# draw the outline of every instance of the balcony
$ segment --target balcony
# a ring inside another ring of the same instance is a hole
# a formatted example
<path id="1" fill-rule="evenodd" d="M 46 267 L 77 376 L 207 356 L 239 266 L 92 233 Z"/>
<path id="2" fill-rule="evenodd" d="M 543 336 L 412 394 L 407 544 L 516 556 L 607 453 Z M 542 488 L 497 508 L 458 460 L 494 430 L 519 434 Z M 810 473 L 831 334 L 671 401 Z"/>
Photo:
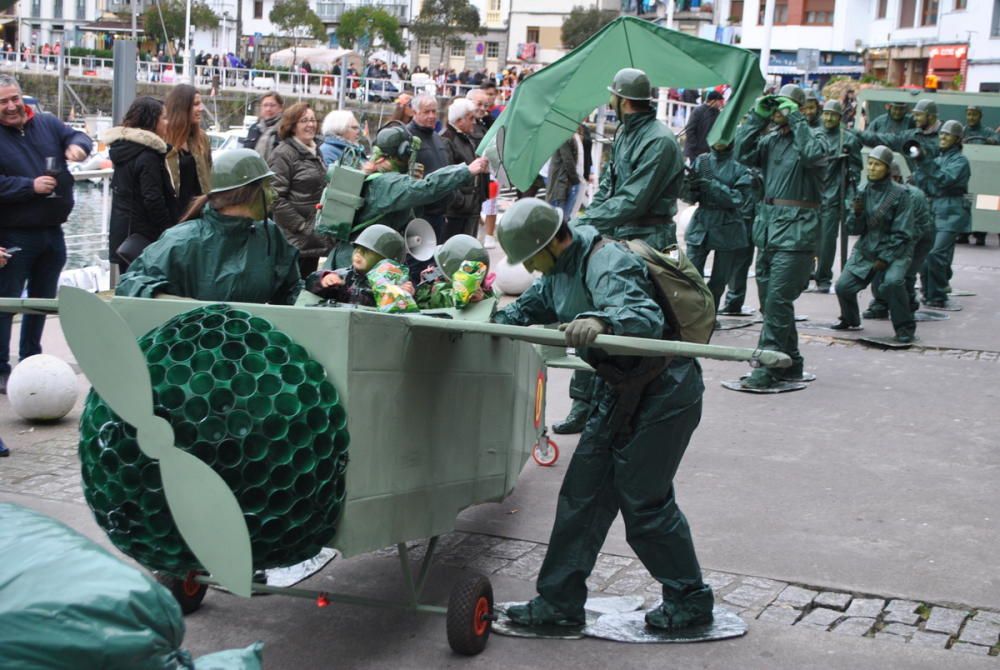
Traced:
<path id="1" fill-rule="evenodd" d="M 502 28 L 504 25 L 503 17 L 500 10 L 487 10 L 486 15 L 486 26 L 490 28 Z"/>
<path id="2" fill-rule="evenodd" d="M 316 4 L 316 12 L 320 19 L 326 23 L 338 23 L 342 14 L 347 11 L 370 6 L 381 9 L 394 16 L 401 25 L 407 25 L 409 21 L 409 2 L 387 2 L 383 0 L 355 0 L 351 2 L 331 2 L 320 0 Z"/>

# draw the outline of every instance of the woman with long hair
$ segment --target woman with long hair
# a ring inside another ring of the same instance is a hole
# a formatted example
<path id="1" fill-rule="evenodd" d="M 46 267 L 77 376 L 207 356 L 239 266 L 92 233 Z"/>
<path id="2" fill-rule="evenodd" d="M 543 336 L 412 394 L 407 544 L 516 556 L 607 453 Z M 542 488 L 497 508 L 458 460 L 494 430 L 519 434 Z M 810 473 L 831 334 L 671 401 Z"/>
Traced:
<path id="1" fill-rule="evenodd" d="M 210 141 L 201 127 L 202 103 L 201 96 L 192 85 L 182 84 L 173 88 L 166 99 L 167 133 L 165 140 L 171 147 L 166 156 L 167 166 L 173 188 L 176 194 L 178 211 L 185 212 L 194 197 L 208 193 L 211 187 L 211 174 L 212 162 Z"/>
<path id="2" fill-rule="evenodd" d="M 293 304 L 302 286 L 297 261 L 297 254 L 267 215 L 274 196 L 269 181 L 273 175 L 264 161 L 254 150 L 242 148 L 222 152 L 211 173 L 212 188 L 206 194 L 195 198 L 189 212 L 194 218 L 169 229 L 135 260 L 116 288 L 116 294 L 135 297 L 180 297 L 206 301 Z"/>
<path id="3" fill-rule="evenodd" d="M 278 135 L 281 141 L 269 154 L 268 163 L 275 176 L 273 180 L 276 196 L 274 218 L 289 242 L 299 250 L 299 263 L 303 279 L 317 269 L 320 256 L 325 256 L 334 247 L 334 240 L 328 236 L 315 234 L 316 207 L 326 186 L 326 166 L 320 154 L 316 139 L 318 127 L 316 113 L 306 102 L 299 102 L 286 109 L 279 126 Z"/>
<path id="4" fill-rule="evenodd" d="M 121 272 L 125 272 L 129 264 L 144 248 L 157 239 L 164 231 L 177 223 L 179 217 L 175 195 L 166 166 L 165 156 L 170 146 L 164 141 L 166 129 L 166 117 L 163 103 L 155 98 L 144 96 L 136 99 L 127 111 L 120 127 L 111 128 L 102 134 L 101 139 L 109 145 L 109 156 L 116 168 L 110 185 L 113 193 L 109 226 L 109 260 L 117 263 Z"/>

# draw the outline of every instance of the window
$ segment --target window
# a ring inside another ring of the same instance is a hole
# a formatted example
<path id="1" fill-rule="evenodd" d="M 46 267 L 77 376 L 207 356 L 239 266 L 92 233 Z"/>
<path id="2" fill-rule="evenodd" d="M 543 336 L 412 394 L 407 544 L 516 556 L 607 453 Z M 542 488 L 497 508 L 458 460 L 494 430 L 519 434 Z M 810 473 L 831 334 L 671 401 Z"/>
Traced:
<path id="1" fill-rule="evenodd" d="M 418 55 L 430 55 L 431 45 L 430 41 L 426 39 L 422 39 L 418 41 Z"/>
<path id="2" fill-rule="evenodd" d="M 499 58 L 499 54 L 500 46 L 498 42 L 486 42 L 486 58 L 491 59 L 495 59 Z"/>
<path id="3" fill-rule="evenodd" d="M 76 20 L 86 20 L 86 0 L 77 0 L 76 5 Z"/>
<path id="4" fill-rule="evenodd" d="M 501 0 L 489 0 L 489 11 L 493 11 L 497 12 L 501 11 Z"/>
<path id="5" fill-rule="evenodd" d="M 536 43 L 540 41 L 540 27 L 528 27 L 526 31 L 526 43 Z"/>
<path id="6" fill-rule="evenodd" d="M 787 0 L 781 0 L 780 2 L 776 1 L 774 9 L 774 16 L 773 25 L 786 25 L 788 18 L 788 7 Z M 758 24 L 763 26 L 766 2 L 762 2 L 760 6 L 758 17 Z"/>
<path id="7" fill-rule="evenodd" d="M 882 19 L 886 18 L 887 14 L 887 8 L 888 0 L 878 0 L 877 12 L 876 19 Z"/>
<path id="8" fill-rule="evenodd" d="M 916 0 L 901 0 L 901 9 L 899 25 L 900 28 L 906 28 L 914 26 L 916 7 Z"/>
<path id="9" fill-rule="evenodd" d="M 923 26 L 932 26 L 937 24 L 938 4 L 938 0 L 923 0 L 920 25 Z"/>
<path id="10" fill-rule="evenodd" d="M 991 35 L 993 37 L 1000 37 L 1000 0 L 994 0 L 993 17 L 992 15 Z"/>
<path id="11" fill-rule="evenodd" d="M 737 24 L 742 23 L 744 8 L 744 0 L 731 0 L 730 7 L 729 23 Z"/>
<path id="12" fill-rule="evenodd" d="M 956 11 L 961 10 L 967 10 L 967 0 L 955 0 L 955 6 L 954 8 Z"/>
<path id="13" fill-rule="evenodd" d="M 263 19 L 263 0 L 254 0 L 253 11 L 253 19 Z"/>
<path id="14" fill-rule="evenodd" d="M 450 44 L 450 57 L 464 57 L 466 52 L 466 46 L 465 42 L 454 42 Z"/>
<path id="15" fill-rule="evenodd" d="M 40 16 L 41 3 L 40 0 L 32 0 L 31 11 L 31 16 L 34 18 L 39 18 Z"/>
<path id="16" fill-rule="evenodd" d="M 63 0 L 54 0 L 53 7 L 53 18 L 58 19 L 63 19 Z"/>

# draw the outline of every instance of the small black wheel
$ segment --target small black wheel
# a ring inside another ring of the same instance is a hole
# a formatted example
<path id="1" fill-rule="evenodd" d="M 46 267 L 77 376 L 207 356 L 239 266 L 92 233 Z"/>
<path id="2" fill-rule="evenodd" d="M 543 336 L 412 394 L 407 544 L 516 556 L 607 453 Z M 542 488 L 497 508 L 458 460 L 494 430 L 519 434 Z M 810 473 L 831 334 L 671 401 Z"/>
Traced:
<path id="1" fill-rule="evenodd" d="M 488 641 L 492 626 L 494 602 L 492 585 L 487 577 L 480 575 L 476 575 L 462 579 L 451 591 L 447 611 L 447 635 L 449 644 L 456 653 L 472 656 L 482 652 Z"/>
<path id="2" fill-rule="evenodd" d="M 156 578 L 159 583 L 168 589 L 180 605 L 183 614 L 189 614 L 199 610 L 207 592 L 208 585 L 196 581 L 197 572 L 191 570 L 183 579 L 166 573 L 157 573 Z"/>

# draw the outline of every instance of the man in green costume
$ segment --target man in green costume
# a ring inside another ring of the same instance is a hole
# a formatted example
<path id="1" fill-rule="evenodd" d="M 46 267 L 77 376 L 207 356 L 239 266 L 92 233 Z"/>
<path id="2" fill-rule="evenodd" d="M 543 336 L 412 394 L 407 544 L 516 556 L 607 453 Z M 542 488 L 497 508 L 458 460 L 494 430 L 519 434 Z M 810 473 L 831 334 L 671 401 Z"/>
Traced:
<path id="1" fill-rule="evenodd" d="M 815 130 L 821 129 L 821 110 L 819 97 L 813 88 L 803 89 L 804 97 L 804 102 L 801 107 L 801 111 L 809 126 Z"/>
<path id="2" fill-rule="evenodd" d="M 824 293 L 829 292 L 833 279 L 833 267 L 844 209 L 845 200 L 853 199 L 853 190 L 858 182 L 862 167 L 861 145 L 854 133 L 840 126 L 843 110 L 840 101 L 830 100 L 825 103 L 822 114 L 822 128 L 817 132 L 824 144 L 828 161 L 822 175 L 822 197 L 820 213 L 820 228 L 815 272 L 816 290 Z"/>
<path id="3" fill-rule="evenodd" d="M 902 183 L 901 171 L 897 162 L 893 161 L 891 168 L 892 179 L 906 188 L 911 200 L 913 226 L 916 239 L 911 262 L 906 274 L 905 281 L 910 310 L 915 313 L 919 308 L 915 285 L 916 277 L 933 245 L 935 237 L 935 225 L 929 202 L 923 191 L 911 184 Z M 873 298 L 862 315 L 864 319 L 889 319 L 888 302 L 879 294 L 873 281 Z"/>
<path id="4" fill-rule="evenodd" d="M 254 150 L 241 148 L 223 152 L 213 163 L 210 193 L 202 198 L 203 209 L 200 216 L 167 229 L 158 240 L 146 247 L 121 278 L 115 295 L 150 298 L 159 297 L 181 297 L 199 300 L 283 304 L 293 304 L 303 284 L 298 271 L 298 251 L 288 244 L 281 232 L 267 216 L 274 194 L 269 182 L 273 174 L 264 161 Z"/>
<path id="5" fill-rule="evenodd" d="M 904 131 L 914 127 L 913 117 L 907 114 L 907 107 L 905 103 L 901 102 L 893 102 L 888 105 L 888 111 L 875 118 L 866 126 L 865 130 L 875 133 L 896 133 Z"/>
<path id="6" fill-rule="evenodd" d="M 971 229 L 971 204 L 967 198 L 969 180 L 971 175 L 969 161 L 962 153 L 962 138 L 964 130 L 961 124 L 956 121 L 948 121 L 941 127 L 939 144 L 940 154 L 933 158 L 920 153 L 916 158 L 917 168 L 913 175 L 914 183 L 928 196 L 935 219 L 935 240 L 921 273 L 921 280 L 926 304 L 930 307 L 946 307 L 948 303 L 947 287 L 957 234 L 968 233 Z"/>
<path id="7" fill-rule="evenodd" d="M 601 234 L 620 240 L 641 239 L 657 250 L 676 243 L 676 230 L 673 218 L 677 210 L 676 202 L 683 179 L 683 154 L 675 137 L 668 127 L 656 119 L 650 80 L 642 70 L 626 68 L 617 72 L 610 87 L 610 105 L 619 119 L 619 126 L 612 145 L 611 156 L 603 171 L 596 194 L 584 213 L 575 220 L 576 224 L 594 226 Z M 553 426 L 553 431 L 560 434 L 580 432 L 592 407 L 590 397 L 594 384 L 592 373 L 578 372 L 573 375 L 570 390 L 573 406 L 565 420 Z"/>
<path id="8" fill-rule="evenodd" d="M 903 154 L 911 171 L 915 168 L 915 158 L 908 148 L 914 143 L 918 146 L 920 151 L 928 157 L 934 157 L 938 152 L 938 133 L 942 125 L 937 116 L 938 111 L 935 101 L 927 99 L 920 99 L 913 110 L 914 128 L 896 132 L 878 132 L 867 130 L 861 131 L 858 136 L 863 145 L 871 147 L 883 145 Z"/>
<path id="9" fill-rule="evenodd" d="M 976 144 L 996 145 L 1000 144 L 1000 134 L 982 125 L 982 112 L 981 107 L 974 105 L 969 105 L 966 111 L 966 125 L 962 141 L 963 145 Z M 986 240 L 986 232 L 977 231 L 972 233 L 976 246 L 985 246 Z M 956 241 L 962 244 L 969 243 L 969 234 L 958 234 Z"/>
<path id="10" fill-rule="evenodd" d="M 511 206 L 499 225 L 498 239 L 511 263 L 524 263 L 527 270 L 543 274 L 517 301 L 496 313 L 495 323 L 518 325 L 565 323 L 566 344 L 577 348 L 583 358 L 597 370 L 595 404 L 562 483 L 551 540 L 537 582 L 538 596 L 526 604 L 510 607 L 507 613 L 516 624 L 582 627 L 588 580 L 608 530 L 621 509 L 630 545 L 653 577 L 662 584 L 663 603 L 645 615 L 648 626 L 671 630 L 712 622 L 713 596 L 711 588 L 704 583 L 686 519 L 677 505 L 672 480 L 700 418 L 703 387 L 700 367 L 694 359 L 611 356 L 590 346 L 601 332 L 656 339 L 670 336 L 644 262 L 618 243 L 602 243 L 599 231 L 588 225 L 570 226 L 561 221 L 560 212 L 538 199 L 524 199 Z"/>
<path id="11" fill-rule="evenodd" d="M 724 300 L 719 313 L 725 315 L 743 315 L 749 271 L 753 264 L 755 248 L 752 242 L 753 238 L 753 226 L 757 211 L 763 196 L 763 183 L 758 168 L 748 168 L 751 179 L 750 201 L 744 210 L 744 226 L 747 238 L 751 243 L 746 247 L 737 251 Z"/>
<path id="12" fill-rule="evenodd" d="M 717 309 L 737 259 L 737 254 L 751 246 L 745 223 L 747 210 L 753 208 L 752 177 L 749 170 L 733 157 L 732 144 L 713 144 L 710 153 L 698 156 L 689 174 L 687 187 L 691 201 L 699 204 L 685 233 L 688 257 L 699 272 L 703 273 L 708 253 L 714 252 L 712 270 L 708 286 L 713 295 Z"/>
<path id="13" fill-rule="evenodd" d="M 895 340 L 901 343 L 914 342 L 916 328 L 905 285 L 905 277 L 911 263 L 916 234 L 913 222 L 911 199 L 906 189 L 892 180 L 890 176 L 893 154 L 889 147 L 879 146 L 872 150 L 868 158 L 867 172 L 868 184 L 855 198 L 847 222 L 847 233 L 860 236 L 853 249 L 852 254 L 837 282 L 836 289 L 841 311 L 839 321 L 831 327 L 836 330 L 858 329 L 861 325 L 857 294 L 871 282 L 873 291 L 887 302 L 895 333 Z"/>
<path id="14" fill-rule="evenodd" d="M 485 157 L 480 157 L 467 164 L 459 164 L 443 167 L 422 178 L 411 176 L 408 172 L 413 145 L 413 136 L 403 126 L 390 126 L 379 131 L 374 142 L 372 160 L 361 168 L 367 174 L 361 195 L 365 202 L 355 216 L 355 225 L 378 223 L 386 225 L 401 233 L 405 231 L 406 225 L 414 218 L 413 209 L 436 202 L 450 193 L 461 199 L 460 188 L 472 183 L 475 175 L 489 173 L 489 163 Z M 341 243 L 336 246 L 324 265 L 327 270 L 349 266 L 353 245 Z M 351 235 L 353 241 L 360 229 Z"/>
<path id="15" fill-rule="evenodd" d="M 737 161 L 761 168 L 764 184 L 764 200 L 759 206 L 753 232 L 754 242 L 758 250 L 756 279 L 764 320 L 758 347 L 783 351 L 793 359 L 793 365 L 783 370 L 756 369 L 741 383 L 749 389 L 765 389 L 803 378 L 803 359 L 799 352 L 794 317 L 794 302 L 808 284 L 818 239 L 821 175 L 825 157 L 824 144 L 809 127 L 798 108 L 803 100 L 801 88 L 786 84 L 777 95 L 761 97 L 737 131 L 735 144 Z M 770 121 L 778 127 L 775 132 L 765 133 Z"/>

